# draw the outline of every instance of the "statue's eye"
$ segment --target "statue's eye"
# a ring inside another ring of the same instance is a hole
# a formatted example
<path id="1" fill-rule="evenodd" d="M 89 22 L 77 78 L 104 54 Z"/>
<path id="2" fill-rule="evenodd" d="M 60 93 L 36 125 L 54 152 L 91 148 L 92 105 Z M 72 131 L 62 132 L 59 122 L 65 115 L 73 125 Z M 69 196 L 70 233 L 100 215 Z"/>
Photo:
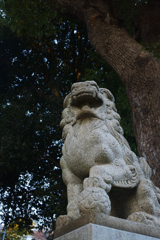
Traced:
<path id="1" fill-rule="evenodd" d="M 74 89 L 78 87 L 78 83 L 77 85 L 76 83 L 72 85 L 71 90 L 72 91 Z"/>

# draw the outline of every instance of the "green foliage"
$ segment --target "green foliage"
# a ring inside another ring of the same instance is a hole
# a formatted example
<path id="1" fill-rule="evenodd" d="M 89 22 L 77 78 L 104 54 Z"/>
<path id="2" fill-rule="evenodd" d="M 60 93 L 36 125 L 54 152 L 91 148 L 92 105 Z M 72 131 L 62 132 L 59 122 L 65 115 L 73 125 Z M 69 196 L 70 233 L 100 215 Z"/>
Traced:
<path id="1" fill-rule="evenodd" d="M 1 81 L 1 99 L 0 112 L 1 116 L 0 121 L 1 140 L 0 161 L 1 167 L 0 188 L 1 200 L 3 204 L 3 213 L 2 217 L 7 224 L 14 219 L 15 221 L 20 215 L 22 219 L 33 218 L 35 219 L 41 216 L 45 219 L 47 214 L 47 222 L 52 223 L 52 215 L 64 212 L 64 205 L 62 203 L 66 198 L 61 199 L 61 195 L 63 187 L 61 179 L 61 171 L 59 167 L 59 162 L 61 154 L 61 148 L 62 144 L 61 137 L 61 131 L 59 127 L 60 117 L 62 109 L 62 99 L 61 94 L 67 91 L 65 86 L 59 93 L 59 84 L 63 88 L 63 84 L 58 81 L 58 74 L 55 70 L 59 64 L 59 59 L 55 60 L 53 55 L 48 49 L 49 46 L 42 46 L 41 50 L 35 46 L 31 48 L 27 42 L 24 49 L 23 41 L 16 38 L 5 30 L 4 33 L 4 39 L 1 39 L 1 47 L 2 67 L 4 71 L 2 71 L 2 79 L 7 79 L 7 82 Z M 54 60 L 55 68 L 50 65 Z M 55 43 L 51 44 L 54 48 Z M 57 207 L 58 204 L 63 206 Z M 35 43 L 39 46 L 39 42 Z M 49 77 L 53 77 L 53 83 L 51 78 Z"/>
<path id="2" fill-rule="evenodd" d="M 10 28 L 12 32 L 16 32 L 18 36 L 28 36 L 33 37 L 35 36 L 40 37 L 44 35 L 47 37 L 52 35 L 52 36 L 57 33 L 59 24 L 62 22 L 62 18 L 57 18 L 56 5 L 52 6 L 51 5 L 51 1 L 47 0 L 44 1 L 40 0 L 5 0 L 0 2 L 0 8 L 4 10 L 1 13 L 1 21 Z"/>
<path id="3" fill-rule="evenodd" d="M 142 6 L 148 2 L 149 1 L 141 0 L 129 0 L 131 1 L 125 0 L 113 0 L 113 4 L 114 10 L 116 14 L 117 17 L 123 26 L 125 26 L 125 27 L 129 33 L 131 35 L 135 37 L 134 34 L 134 23 L 140 16 L 140 11 Z"/>
<path id="4" fill-rule="evenodd" d="M 154 57 L 158 59 L 160 58 L 160 35 L 158 36 L 159 40 L 157 42 L 151 43 L 145 42 L 141 42 L 142 48 L 142 49 L 149 50 L 147 51 L 152 52 Z"/>
<path id="5" fill-rule="evenodd" d="M 32 233 L 32 230 L 31 229 L 33 228 L 32 224 L 32 220 L 30 220 L 30 225 L 27 225 L 27 229 L 26 227 L 26 223 L 21 219 L 17 219 L 19 220 L 15 223 L 16 222 L 11 222 L 9 226 L 7 227 L 6 231 L 5 240 L 18 240 L 27 239 L 23 237 L 28 234 Z"/>

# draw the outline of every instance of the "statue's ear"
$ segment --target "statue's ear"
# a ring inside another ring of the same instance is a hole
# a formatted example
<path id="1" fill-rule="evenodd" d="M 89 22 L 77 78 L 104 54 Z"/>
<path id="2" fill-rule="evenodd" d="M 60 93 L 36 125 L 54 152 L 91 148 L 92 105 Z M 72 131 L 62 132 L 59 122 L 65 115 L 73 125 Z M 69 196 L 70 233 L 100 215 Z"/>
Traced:
<path id="1" fill-rule="evenodd" d="M 70 105 L 71 99 L 71 93 L 69 93 L 65 98 L 63 104 L 63 108 L 69 107 L 67 106 Z"/>
<path id="2" fill-rule="evenodd" d="M 108 99 L 114 102 L 115 102 L 114 96 L 112 94 L 109 90 L 104 88 L 100 88 L 100 91 L 103 96 Z"/>

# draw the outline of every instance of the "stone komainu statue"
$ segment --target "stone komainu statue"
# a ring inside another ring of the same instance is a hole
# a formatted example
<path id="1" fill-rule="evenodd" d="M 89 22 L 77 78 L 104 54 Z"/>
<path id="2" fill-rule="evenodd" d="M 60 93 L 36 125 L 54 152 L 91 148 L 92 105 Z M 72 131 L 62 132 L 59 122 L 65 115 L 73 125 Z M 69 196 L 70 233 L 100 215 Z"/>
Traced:
<path id="1" fill-rule="evenodd" d="M 60 124 L 63 131 L 62 135 L 64 143 L 62 151 L 63 155 L 60 162 L 62 170 L 63 179 L 67 187 L 68 202 L 67 211 L 67 215 L 60 216 L 57 221 L 59 225 L 70 222 L 72 219 L 76 219 L 89 213 L 102 213 L 124 219 L 160 226 L 160 189 L 154 186 L 150 179 L 151 175 L 151 169 L 144 158 L 138 158 L 131 150 L 126 140 L 123 135 L 123 130 L 120 125 L 120 117 L 117 113 L 114 102 L 114 98 L 109 89 L 99 88 L 95 81 L 87 81 L 85 82 L 79 82 L 72 85 L 71 92 L 66 97 L 64 101 L 64 109 L 62 115 L 62 120 Z"/>

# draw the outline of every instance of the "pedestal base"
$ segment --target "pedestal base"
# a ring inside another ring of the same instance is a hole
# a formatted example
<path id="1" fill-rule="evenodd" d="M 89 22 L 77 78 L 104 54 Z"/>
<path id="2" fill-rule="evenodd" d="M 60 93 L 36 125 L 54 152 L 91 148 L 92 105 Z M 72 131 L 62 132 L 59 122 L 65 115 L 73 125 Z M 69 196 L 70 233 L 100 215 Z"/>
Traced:
<path id="1" fill-rule="evenodd" d="M 151 240 L 160 239 L 160 228 L 152 225 L 147 225 L 143 223 L 134 222 L 114 217 L 103 214 L 94 214 L 90 215 L 84 216 L 72 221 L 68 224 L 64 224 L 60 227 L 57 226 L 54 235 L 55 239 L 60 240 L 116 240 L 123 240 L 121 239 L 128 240 Z"/>
<path id="2" fill-rule="evenodd" d="M 157 238 L 147 236 L 139 234 L 129 232 L 116 229 L 102 226 L 90 223 L 73 231 L 55 239 L 56 240 L 157 240 Z"/>

